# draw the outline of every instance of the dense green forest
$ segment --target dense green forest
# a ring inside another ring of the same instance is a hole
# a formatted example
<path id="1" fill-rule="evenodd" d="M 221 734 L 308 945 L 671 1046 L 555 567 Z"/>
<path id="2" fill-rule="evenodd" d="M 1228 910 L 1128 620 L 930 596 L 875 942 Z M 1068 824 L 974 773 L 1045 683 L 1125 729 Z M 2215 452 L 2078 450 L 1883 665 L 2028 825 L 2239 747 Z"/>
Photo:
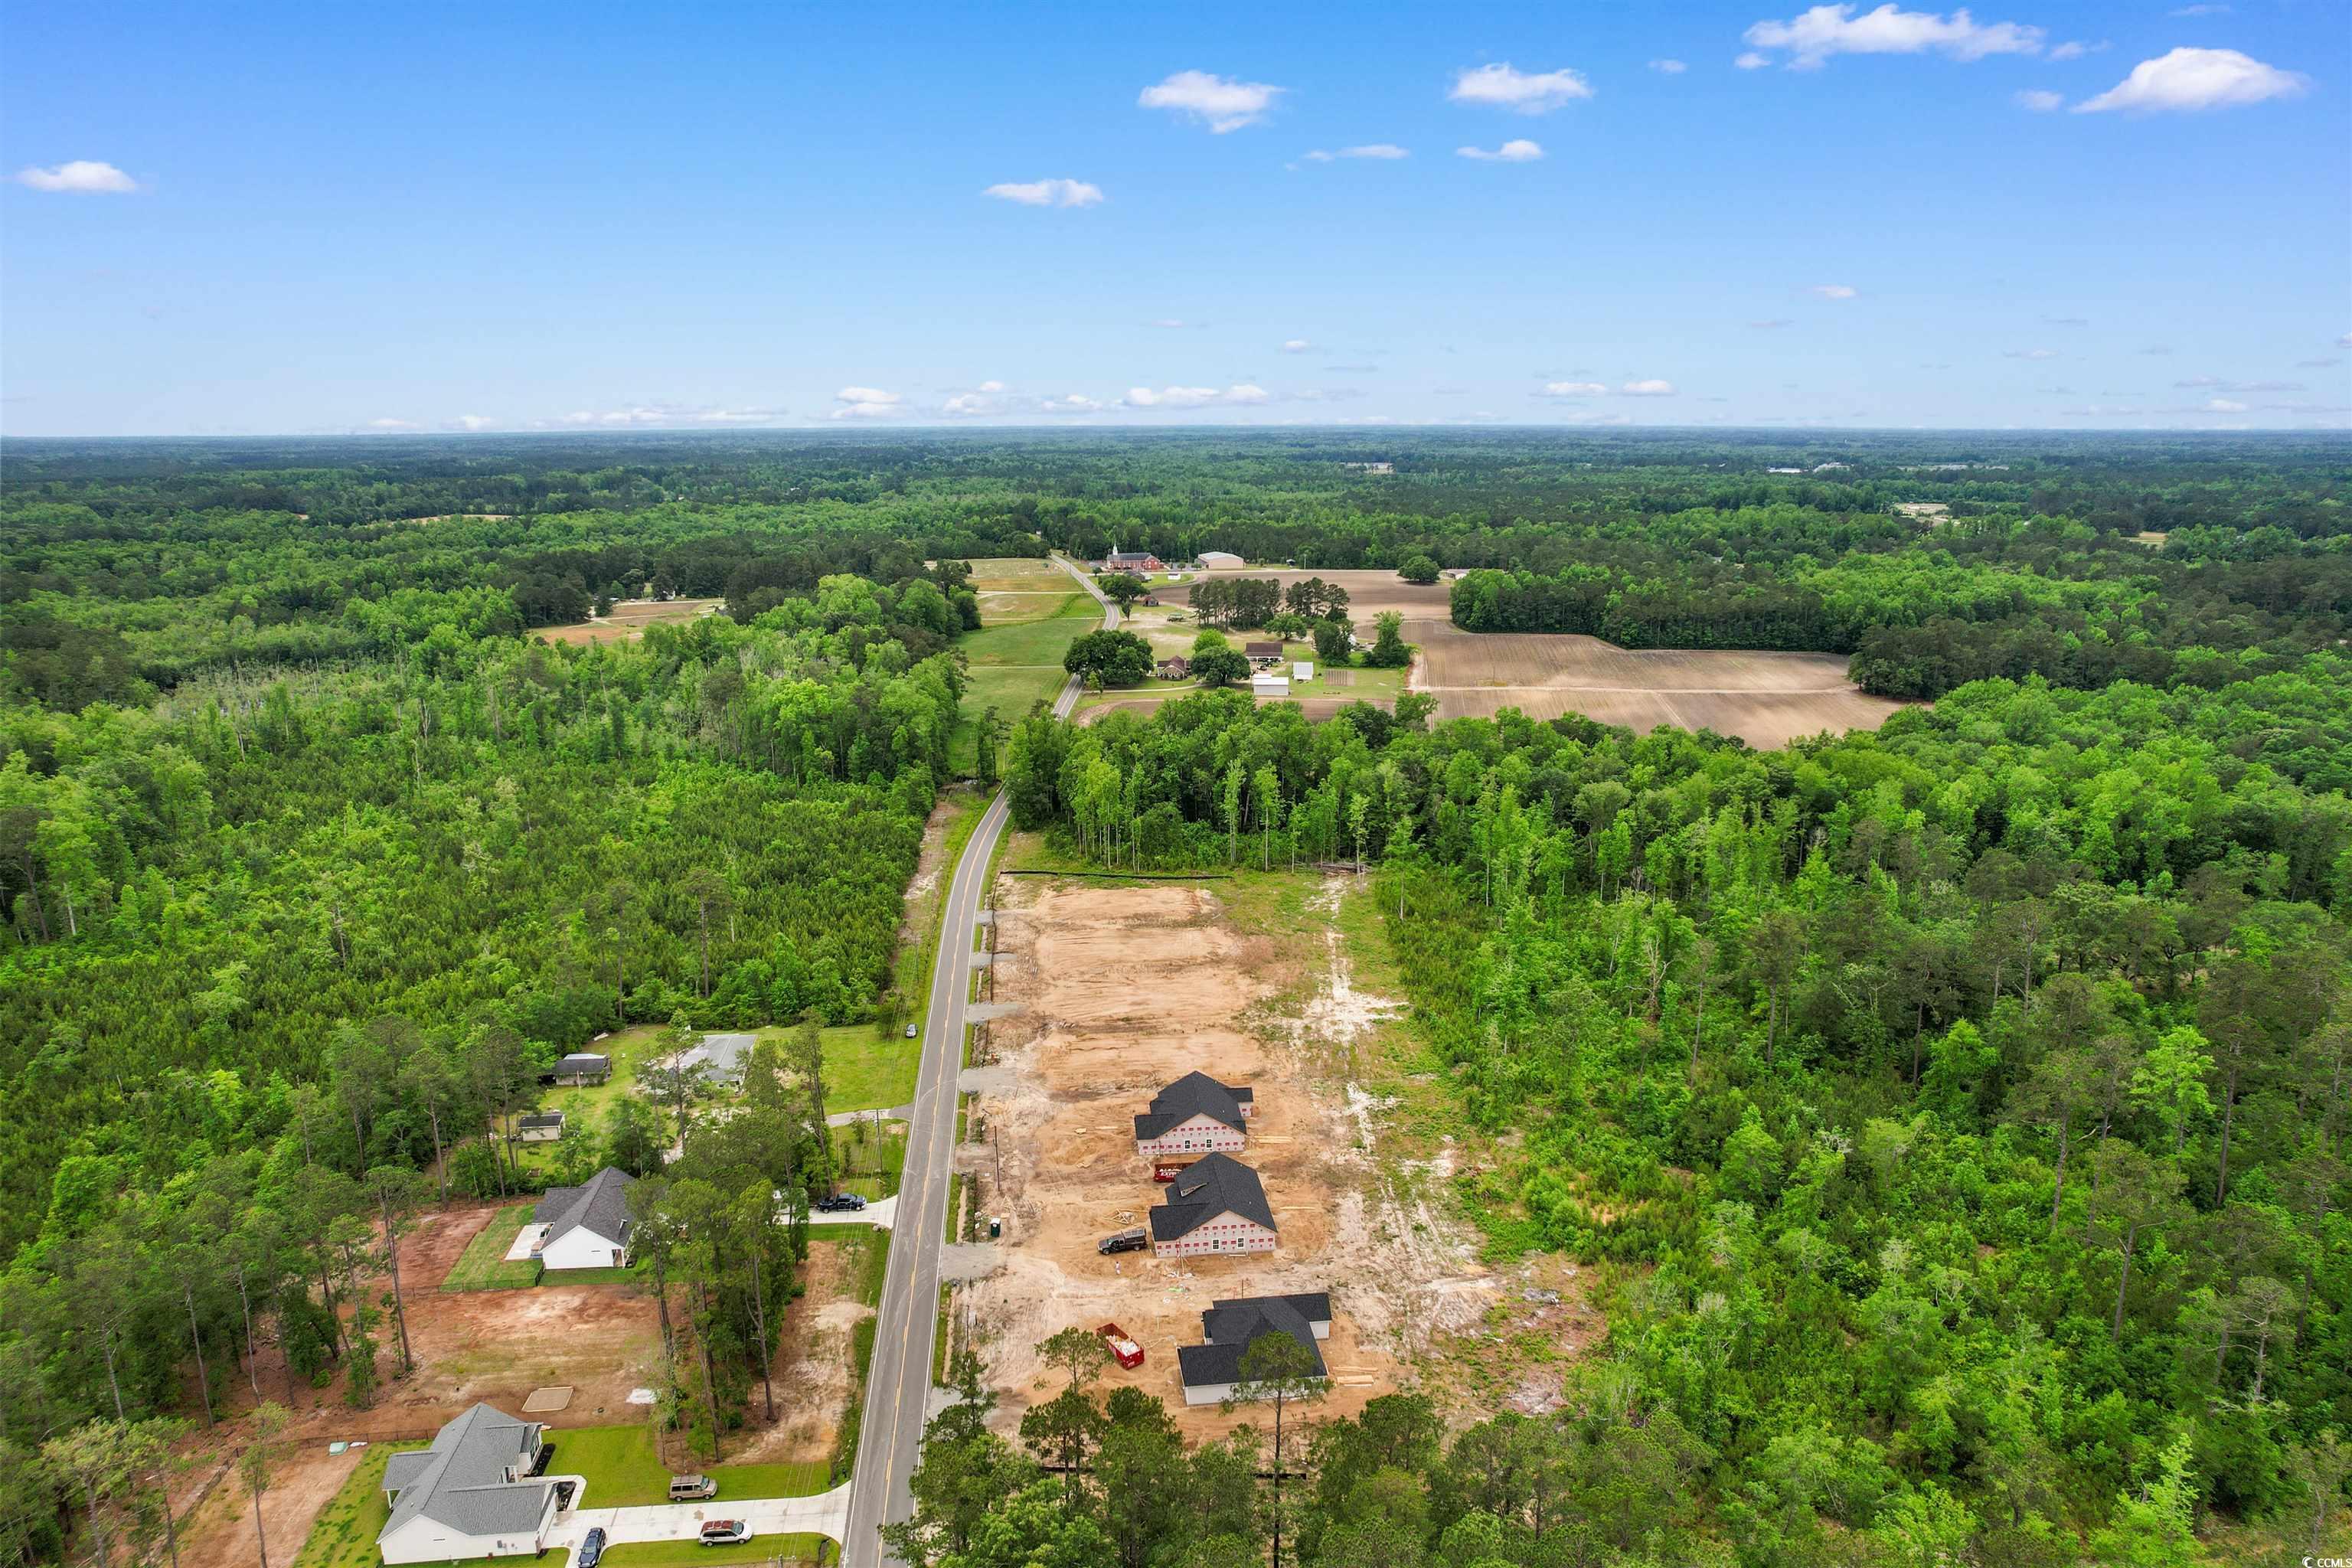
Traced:
<path id="1" fill-rule="evenodd" d="M 1453 613 L 1465 628 L 1591 631 L 1628 645 L 1833 648 L 1873 690 L 1937 700 L 1861 733 L 1763 753 L 1717 737 L 1355 708 L 1327 724 L 1216 691 L 1077 731 L 1034 715 L 1013 724 L 1003 762 L 1017 817 L 1118 868 L 1351 860 L 1371 868 L 1430 1058 L 1509 1158 L 1459 1194 L 1497 1255 L 1551 1247 L 1603 1265 L 1609 1338 L 1561 1414 L 1446 1431 L 1409 1398 L 1319 1429 L 1286 1498 L 1285 1558 L 1309 1564 L 2193 1562 L 2193 1532 L 2284 1550 L 2341 1485 L 2352 1405 L 2352 1007 L 2345 985 L 2352 860 L 2347 452 L 2324 437 L 1205 433 L 5 444 L 0 479 L 0 1561 L 38 1560 L 62 1539 L 61 1471 L 25 1462 L 92 1418 L 207 1420 L 262 1324 L 297 1374 L 369 1394 L 378 1359 L 404 1356 L 380 1236 L 446 1186 L 488 1194 L 527 1184 L 490 1132 L 551 1056 L 622 1024 L 736 1025 L 865 1017 L 887 984 L 903 890 L 959 725 L 970 556 L 1220 549 L 1308 568 L 1465 568 Z M 970 1422 L 940 1428 L 916 1545 L 943 1563 L 1263 1562 L 1269 1516 L 1246 1443 L 1185 1453 L 1151 1412 L 1109 1401 L 1095 1474 L 1045 1481 Z M 804 1095 L 693 1139 L 645 1199 L 695 1307 L 675 1329 L 677 1422 L 705 1434 L 743 1394 L 802 1243 L 762 1195 L 822 1183 L 829 1157 Z M 583 647 L 529 634 L 641 595 L 721 599 L 725 612 Z M 632 1101 L 595 1152 L 652 1174 L 665 1130 Z"/>
<path id="2" fill-rule="evenodd" d="M 1114 867 L 1360 860 L 1376 874 L 1421 1033 L 1476 1125 L 1516 1138 L 1500 1174 L 1465 1177 L 1460 1197 L 1499 1256 L 1541 1247 L 1612 1264 L 1607 1359 L 1559 1422 L 1507 1421 L 1442 1449 L 1421 1412 L 1391 1411 L 1416 1435 L 1367 1498 L 1324 1479 L 1299 1536 L 1306 1562 L 1460 1563 L 1464 1530 L 1497 1563 L 1694 1562 L 1720 1542 L 1745 1563 L 1923 1562 L 1921 1539 L 1982 1563 L 2186 1562 L 2190 1523 L 2210 1514 L 2289 1530 L 2343 1474 L 2329 1436 L 2352 1425 L 2352 805 L 2343 793 L 2352 691 L 2326 666 L 2201 689 L 1977 682 L 1866 733 L 1766 753 L 1667 730 L 1642 738 L 1576 719 L 1404 723 L 1367 707 L 1311 726 L 1292 709 L 1208 693 L 1078 731 L 1034 718 L 1013 734 L 1006 774 L 1017 815 Z"/>

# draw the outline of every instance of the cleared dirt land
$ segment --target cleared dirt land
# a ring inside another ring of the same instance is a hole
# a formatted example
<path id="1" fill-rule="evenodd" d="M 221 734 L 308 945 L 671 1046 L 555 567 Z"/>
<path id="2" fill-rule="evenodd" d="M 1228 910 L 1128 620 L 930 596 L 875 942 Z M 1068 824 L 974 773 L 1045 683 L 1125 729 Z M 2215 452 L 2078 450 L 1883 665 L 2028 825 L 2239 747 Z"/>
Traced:
<path id="1" fill-rule="evenodd" d="M 1355 1041 L 1398 1008 L 1356 989 L 1339 950 L 1304 931 L 1285 942 L 1239 932 L 1212 886 L 1092 887 L 1003 879 L 996 997 L 1024 1010 L 993 1025 L 1000 1062 L 982 1105 L 998 1147 L 969 1146 L 963 1159 L 991 1193 L 1001 1152 L 1003 1187 L 987 1204 L 1008 1220 L 997 1270 L 959 1294 L 1002 1396 L 993 1424 L 1010 1433 L 1029 1404 L 1058 1391 L 1059 1376 L 1039 1367 L 1033 1346 L 1060 1328 L 1117 1321 L 1146 1348 L 1146 1363 L 1131 1372 L 1106 1364 L 1108 1384 L 1133 1384 L 1159 1395 L 1190 1436 L 1221 1435 L 1253 1414 L 1183 1405 L 1175 1351 L 1200 1342 L 1200 1313 L 1218 1298 L 1306 1290 L 1332 1291 L 1336 1321 L 1323 1349 L 1334 1384 L 1319 1414 L 1348 1414 L 1404 1381 L 1400 1357 L 1484 1311 L 1490 1287 L 1456 1232 L 1381 1177 L 1370 1155 L 1375 1106 L 1339 1068 Z M 1254 1088 L 1257 1109 L 1242 1159 L 1260 1173 L 1281 1237 L 1274 1254 L 1162 1261 L 1147 1253 L 1099 1257 L 1099 1237 L 1140 1223 L 1164 1192 L 1134 1152 L 1131 1119 L 1167 1081 L 1194 1068 Z"/>
<path id="2" fill-rule="evenodd" d="M 1633 650 L 1579 634 L 1467 634 L 1450 624 L 1448 584 L 1412 586 L 1387 571 L 1280 569 L 1217 574 L 1274 577 L 1286 584 L 1315 575 L 1349 590 L 1350 616 L 1367 634 L 1375 615 L 1391 609 L 1406 616 L 1402 634 L 1421 649 L 1409 687 L 1437 696 L 1439 719 L 1490 716 L 1509 706 L 1538 720 L 1575 713 L 1643 732 L 1662 724 L 1735 735 L 1768 750 L 1810 733 L 1877 728 L 1901 704 L 1866 694 L 1846 679 L 1844 655 L 1733 650 Z M 1191 593 L 1189 585 L 1160 592 L 1164 604 Z"/>
<path id="3" fill-rule="evenodd" d="M 650 1384 L 659 1359 L 658 1331 L 653 1300 L 627 1286 L 542 1286 L 520 1289 L 446 1292 L 437 1288 L 472 1239 L 499 1212 L 501 1205 L 457 1205 L 427 1213 L 400 1246 L 407 1322 L 419 1368 L 400 1381 L 389 1316 L 378 1331 L 381 1386 L 373 1408 L 356 1411 L 344 1403 L 341 1377 L 319 1390 L 297 1384 L 289 1397 L 282 1363 L 265 1347 L 257 1370 L 263 1395 L 290 1405 L 294 1415 L 264 1508 L 273 1563 L 287 1561 L 366 1449 L 330 1454 L 330 1442 L 428 1437 L 445 1422 L 478 1400 L 515 1412 L 533 1388 L 567 1384 L 575 1391 L 567 1409 L 540 1417 L 556 1428 L 627 1423 L 642 1412 L 625 1402 L 630 1389 Z M 244 1423 L 240 1418 L 195 1447 L 201 1460 L 189 1476 L 190 1500 L 201 1499 L 184 1524 L 180 1552 L 184 1568 L 226 1568 L 257 1560 L 249 1501 L 232 1472 Z M 236 1408 L 252 1404 L 248 1377 L 241 1365 L 232 1371 Z"/>
<path id="4" fill-rule="evenodd" d="M 635 640 L 642 637 L 646 626 L 658 622 L 683 621 L 716 612 L 725 600 L 719 598 L 624 601 L 615 604 L 609 615 L 574 625 L 534 629 L 530 635 L 553 642 L 583 645 L 593 643 Z"/>
<path id="5" fill-rule="evenodd" d="M 1443 622 L 1408 622 L 1405 636 L 1421 647 L 1412 687 L 1438 696 L 1440 717 L 1489 716 L 1508 706 L 1540 720 L 1572 712 L 1643 731 L 1662 724 L 1738 736 L 1759 747 L 1772 748 L 1816 731 L 1876 728 L 1902 704 L 1865 694 L 1846 679 L 1843 655 L 1740 650 L 1633 650 L 1574 634 L 1472 634 Z"/>

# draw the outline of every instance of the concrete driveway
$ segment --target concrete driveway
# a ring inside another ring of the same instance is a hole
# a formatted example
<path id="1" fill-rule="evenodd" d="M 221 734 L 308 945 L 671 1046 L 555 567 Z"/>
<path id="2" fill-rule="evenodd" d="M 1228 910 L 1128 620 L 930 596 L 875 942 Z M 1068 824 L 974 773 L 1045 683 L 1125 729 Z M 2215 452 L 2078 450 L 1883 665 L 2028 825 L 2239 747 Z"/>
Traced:
<path id="1" fill-rule="evenodd" d="M 716 1520 L 740 1520 L 750 1525 L 754 1537 L 790 1533 L 820 1533 L 840 1542 L 847 1521 L 850 1487 L 845 1483 L 827 1492 L 805 1497 L 730 1500 L 722 1497 L 699 1502 L 612 1508 L 576 1507 L 561 1514 L 549 1532 L 547 1546 L 564 1550 L 568 1564 L 590 1529 L 603 1527 L 609 1544 L 697 1540 L 703 1523 Z M 581 1478 L 558 1476 L 548 1479 L 581 1481 Z M 583 1481 L 575 1500 L 586 1497 Z"/>
<path id="2" fill-rule="evenodd" d="M 820 1212 L 812 1210 L 807 1216 L 807 1223 L 812 1226 L 836 1225 L 871 1225 L 880 1228 L 892 1228 L 898 1198 L 894 1196 L 869 1202 L 864 1209 L 851 1212 Z"/>

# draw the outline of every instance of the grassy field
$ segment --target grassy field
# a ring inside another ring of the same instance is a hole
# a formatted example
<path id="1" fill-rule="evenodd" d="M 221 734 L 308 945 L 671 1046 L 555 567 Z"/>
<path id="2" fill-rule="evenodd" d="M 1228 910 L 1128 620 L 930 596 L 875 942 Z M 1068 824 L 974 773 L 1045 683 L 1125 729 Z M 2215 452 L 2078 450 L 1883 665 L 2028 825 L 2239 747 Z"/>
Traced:
<path id="1" fill-rule="evenodd" d="M 379 1568 L 381 1559 L 374 1540 L 388 1521 L 390 1510 L 383 1497 L 383 1479 L 389 1457 L 394 1452 L 423 1447 L 422 1442 L 374 1443 L 335 1495 L 320 1511 L 293 1562 L 293 1568 Z"/>
<path id="2" fill-rule="evenodd" d="M 582 1474 L 589 1483 L 584 1506 L 591 1508 L 638 1506 L 666 1502 L 672 1472 L 662 1460 L 650 1426 L 629 1426 L 562 1430 L 551 1435 L 557 1449 L 550 1474 Z M 827 1489 L 826 1465 L 815 1461 L 788 1464 L 713 1465 L 700 1470 L 719 1483 L 718 1501 L 721 1506 L 729 1500 L 812 1495 Z"/>
<path id="3" fill-rule="evenodd" d="M 956 643 L 968 660 L 968 686 L 961 704 L 962 720 L 951 746 L 950 767 L 961 776 L 969 776 L 976 763 L 976 724 L 992 706 L 1006 724 L 1025 717 L 1036 700 L 1051 700 L 1066 678 L 1060 663 L 1072 640 L 1101 626 L 1100 608 L 1089 595 L 1076 588 L 1056 597 L 1050 591 L 1071 582 L 1059 567 L 1037 563 L 974 563 L 975 572 L 1017 564 L 1020 573 L 984 579 L 1009 588 L 1017 583 L 1024 592 L 984 604 L 982 629 L 964 634 Z"/>
<path id="4" fill-rule="evenodd" d="M 472 1239 L 440 1287 L 445 1290 L 462 1291 L 529 1288 L 538 1282 L 542 1268 L 536 1260 L 505 1262 L 504 1256 L 524 1224 L 530 1221 L 535 1205 L 522 1203 L 500 1210 Z"/>
<path id="5" fill-rule="evenodd" d="M 831 1129 L 840 1169 L 849 1173 L 840 1184 L 843 1189 L 874 1200 L 895 1194 L 904 1163 L 907 1129 L 904 1122 L 884 1121 L 877 1136 L 870 1123 Z"/>
<path id="6" fill-rule="evenodd" d="M 605 1039 L 581 1048 L 609 1056 L 613 1071 L 604 1085 L 576 1087 L 560 1086 L 542 1089 L 536 1107 L 541 1110 L 564 1112 L 570 1124 L 583 1132 L 601 1137 L 604 1114 L 614 1101 L 631 1091 L 638 1068 L 655 1053 L 662 1029 L 657 1026 L 643 1026 L 612 1033 Z M 521 1163 L 543 1173 L 554 1157 L 555 1143 L 513 1145 Z"/>

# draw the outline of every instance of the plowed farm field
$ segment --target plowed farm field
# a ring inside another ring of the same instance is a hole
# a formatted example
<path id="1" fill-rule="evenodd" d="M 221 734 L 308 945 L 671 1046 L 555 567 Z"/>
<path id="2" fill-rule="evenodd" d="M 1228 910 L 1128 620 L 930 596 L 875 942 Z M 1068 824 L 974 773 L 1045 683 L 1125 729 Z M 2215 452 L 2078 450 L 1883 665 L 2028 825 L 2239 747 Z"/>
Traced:
<path id="1" fill-rule="evenodd" d="M 1408 622 L 1405 635 L 1422 649 L 1411 686 L 1437 695 L 1441 718 L 1490 716 L 1507 706 L 1543 720 L 1572 712 L 1643 732 L 1661 724 L 1738 736 L 1759 748 L 1779 747 L 1800 735 L 1878 727 L 1901 704 L 1864 693 L 1846 678 L 1843 655 L 1772 651 L 1624 649 L 1590 637 L 1569 634 L 1471 634 L 1441 621 Z"/>

